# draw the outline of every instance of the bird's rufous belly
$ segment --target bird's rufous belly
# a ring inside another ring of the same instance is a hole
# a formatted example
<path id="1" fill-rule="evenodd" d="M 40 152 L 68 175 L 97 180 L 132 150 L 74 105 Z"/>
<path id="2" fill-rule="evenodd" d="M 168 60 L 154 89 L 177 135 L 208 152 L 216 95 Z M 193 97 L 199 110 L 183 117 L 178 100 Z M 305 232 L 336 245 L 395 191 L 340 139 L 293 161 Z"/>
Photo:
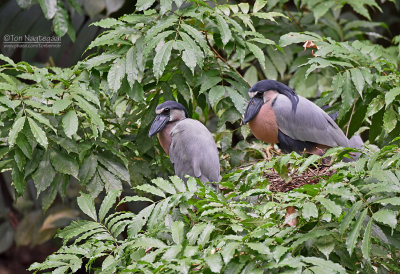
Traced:
<path id="1" fill-rule="evenodd" d="M 278 138 L 278 127 L 275 115 L 270 102 L 268 102 L 263 105 L 258 113 L 255 118 L 250 121 L 249 124 L 250 129 L 256 138 L 265 142 L 272 144 L 279 143 Z"/>

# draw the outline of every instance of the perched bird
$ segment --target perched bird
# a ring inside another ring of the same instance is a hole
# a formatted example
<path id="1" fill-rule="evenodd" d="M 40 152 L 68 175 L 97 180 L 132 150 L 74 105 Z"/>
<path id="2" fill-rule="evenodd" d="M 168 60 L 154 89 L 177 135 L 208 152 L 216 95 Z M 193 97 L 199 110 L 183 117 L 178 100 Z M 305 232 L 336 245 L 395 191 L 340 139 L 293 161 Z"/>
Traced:
<path id="1" fill-rule="evenodd" d="M 320 155 L 324 154 L 325 149 L 338 146 L 349 147 L 349 141 L 342 131 L 330 116 L 317 105 L 303 97 L 298 95 L 289 87 L 282 83 L 272 80 L 261 80 L 249 89 L 250 100 L 247 107 L 244 118 L 244 123 L 249 123 L 250 129 L 256 138 L 271 144 L 279 144 L 280 148 L 286 153 L 293 151 L 299 153 L 306 152 Z"/>
<path id="2" fill-rule="evenodd" d="M 152 124 L 149 133 L 149 138 L 157 133 L 158 139 L 164 151 L 168 154 L 173 165 L 176 175 L 185 181 L 184 175 L 188 175 L 198 178 L 203 182 L 220 182 L 220 166 L 218 152 L 215 142 L 211 134 L 205 126 L 199 121 L 188 118 L 188 113 L 184 106 L 177 102 L 173 101 L 167 101 L 157 106 L 155 111 L 157 115 Z"/>

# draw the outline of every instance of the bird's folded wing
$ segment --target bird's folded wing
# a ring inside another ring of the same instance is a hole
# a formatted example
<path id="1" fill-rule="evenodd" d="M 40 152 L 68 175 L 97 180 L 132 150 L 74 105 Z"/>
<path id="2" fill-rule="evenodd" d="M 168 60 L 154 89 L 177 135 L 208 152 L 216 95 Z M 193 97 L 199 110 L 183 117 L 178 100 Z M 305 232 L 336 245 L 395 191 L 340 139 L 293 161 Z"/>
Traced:
<path id="1" fill-rule="evenodd" d="M 174 165 L 175 173 L 180 177 L 187 175 L 193 176 L 199 178 L 203 181 L 210 181 L 214 182 L 219 181 L 220 173 L 220 168 L 217 148 L 214 140 L 211 134 L 205 126 L 197 120 L 185 119 L 177 124 L 171 131 L 172 141 L 170 148 L 170 160 Z"/>
<path id="2" fill-rule="evenodd" d="M 327 114 L 319 107 L 312 102 L 303 97 L 299 96 L 299 101 L 296 112 L 292 112 L 292 102 L 285 96 L 280 94 L 276 98 L 273 103 L 272 107 L 274 111 L 279 129 L 285 134 L 294 139 L 302 141 L 308 141 L 333 147 L 339 146 L 348 147 L 348 139 L 337 125 L 328 114 Z"/>

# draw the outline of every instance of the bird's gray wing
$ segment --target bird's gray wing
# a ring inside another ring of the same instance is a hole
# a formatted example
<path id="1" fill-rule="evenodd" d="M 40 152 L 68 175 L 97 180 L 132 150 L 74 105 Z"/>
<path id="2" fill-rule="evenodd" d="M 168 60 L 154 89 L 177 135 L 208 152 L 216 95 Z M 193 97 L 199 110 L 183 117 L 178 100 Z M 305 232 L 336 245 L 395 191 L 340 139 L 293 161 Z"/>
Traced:
<path id="1" fill-rule="evenodd" d="M 292 103 L 286 96 L 279 94 L 273 102 L 272 107 L 274 111 L 279 129 L 285 134 L 294 139 L 302 141 L 307 141 L 325 145 L 332 147 L 340 146 L 344 147 L 348 147 L 348 139 L 332 118 L 319 107 L 312 102 L 301 96 L 299 96 L 299 100 L 296 112 L 292 112 Z"/>
<path id="2" fill-rule="evenodd" d="M 171 136 L 172 140 L 169 153 L 170 159 L 174 166 L 175 172 L 178 177 L 182 178 L 186 175 L 188 175 L 199 178 L 204 182 L 218 182 L 220 179 L 220 166 L 218 152 L 215 142 L 211 134 L 205 126 L 200 121 L 189 119 L 184 119 L 178 123 L 171 131 Z"/>

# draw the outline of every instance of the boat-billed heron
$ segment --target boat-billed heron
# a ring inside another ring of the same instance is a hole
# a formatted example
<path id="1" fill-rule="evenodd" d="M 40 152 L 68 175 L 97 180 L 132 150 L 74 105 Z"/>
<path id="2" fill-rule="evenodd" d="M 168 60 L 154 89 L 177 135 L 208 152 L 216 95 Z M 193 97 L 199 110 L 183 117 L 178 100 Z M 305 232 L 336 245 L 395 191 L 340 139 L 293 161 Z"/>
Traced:
<path id="1" fill-rule="evenodd" d="M 151 126 L 149 133 L 150 137 L 157 133 L 158 139 L 163 149 L 169 156 L 177 176 L 186 181 L 184 175 L 188 175 L 198 178 L 203 182 L 220 182 L 220 166 L 218 152 L 216 144 L 209 130 L 199 121 L 188 118 L 188 113 L 184 106 L 177 102 L 173 101 L 167 101 L 157 106 L 156 111 L 156 117 Z"/>
<path id="2" fill-rule="evenodd" d="M 256 138 L 271 144 L 279 144 L 280 148 L 286 153 L 294 151 L 300 154 L 304 151 L 315 154 L 322 155 L 325 149 L 338 146 L 349 147 L 349 141 L 342 131 L 330 116 L 317 105 L 303 97 L 298 95 L 289 87 L 282 83 L 272 80 L 261 80 L 249 89 L 250 100 L 247 107 L 244 118 L 244 123 L 249 122 L 250 129 Z"/>

